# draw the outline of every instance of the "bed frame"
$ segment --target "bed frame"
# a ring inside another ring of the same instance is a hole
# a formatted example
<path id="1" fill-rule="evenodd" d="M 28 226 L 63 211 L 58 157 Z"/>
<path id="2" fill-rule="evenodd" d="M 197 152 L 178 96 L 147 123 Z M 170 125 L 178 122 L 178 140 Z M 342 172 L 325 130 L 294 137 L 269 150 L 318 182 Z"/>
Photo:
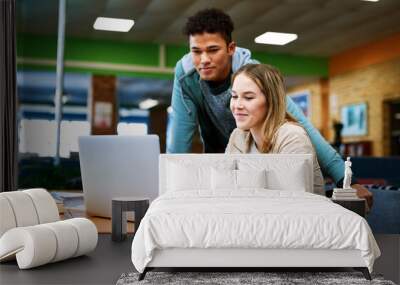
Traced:
<path id="1" fill-rule="evenodd" d="M 191 248 L 170 248 L 168 249 L 159 249 L 155 250 L 153 257 L 143 272 L 139 276 L 139 280 L 143 280 L 148 271 L 158 268 L 230 268 L 236 271 L 245 271 L 250 269 L 259 268 L 336 268 L 350 267 L 362 272 L 367 281 L 372 279 L 359 250 L 302 249 L 268 249 L 240 248 L 209 248 L 205 249 Z M 192 154 L 161 154 L 159 164 L 159 189 L 160 195 L 166 191 L 165 187 L 167 176 L 167 160 L 171 159 L 184 158 L 200 160 L 221 159 L 223 154 L 204 154 L 200 155 Z M 305 162 L 305 167 L 308 168 L 308 179 L 311 188 L 313 181 L 313 172 L 312 159 L 311 155 L 267 155 L 274 159 L 278 159 L 301 160 Z M 244 155 L 228 155 L 234 159 L 240 159 Z M 253 155 L 245 154 L 246 159 L 252 156 L 256 158 L 262 155 Z"/>
<path id="2" fill-rule="evenodd" d="M 217 249 L 170 248 L 172 249 L 156 250 L 154 253 L 153 259 L 139 276 L 139 280 L 143 280 L 147 272 L 157 268 L 231 268 L 240 271 L 245 271 L 250 269 L 259 268 L 328 268 L 349 267 L 362 272 L 367 281 L 372 279 L 359 250 L 338 250 L 316 249 L 239 249 L 235 248 Z"/>

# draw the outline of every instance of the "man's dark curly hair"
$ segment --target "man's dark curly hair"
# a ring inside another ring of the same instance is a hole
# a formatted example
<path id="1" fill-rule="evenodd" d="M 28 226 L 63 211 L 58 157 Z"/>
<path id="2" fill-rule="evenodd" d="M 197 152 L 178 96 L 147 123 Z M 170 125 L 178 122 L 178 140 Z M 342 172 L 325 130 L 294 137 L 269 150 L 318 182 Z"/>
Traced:
<path id="1" fill-rule="evenodd" d="M 234 28 L 234 25 L 230 16 L 218 9 L 212 8 L 198 11 L 196 14 L 188 18 L 188 20 L 184 28 L 184 34 L 188 36 L 197 34 L 201 34 L 205 32 L 210 33 L 220 33 L 228 44 L 232 41 L 232 32 Z"/>

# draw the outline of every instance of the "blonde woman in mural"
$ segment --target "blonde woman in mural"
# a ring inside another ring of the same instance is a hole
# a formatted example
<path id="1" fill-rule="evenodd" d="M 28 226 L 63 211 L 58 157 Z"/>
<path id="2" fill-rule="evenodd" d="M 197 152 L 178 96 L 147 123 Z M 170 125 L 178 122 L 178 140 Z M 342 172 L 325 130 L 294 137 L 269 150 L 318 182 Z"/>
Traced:
<path id="1" fill-rule="evenodd" d="M 235 119 L 237 127 L 232 133 L 226 149 L 226 153 L 287 153 L 312 154 L 313 158 L 314 172 L 314 193 L 322 195 L 326 195 L 323 188 L 324 183 L 320 167 L 314 149 L 305 129 L 286 111 L 286 96 L 284 86 L 283 79 L 279 71 L 275 68 L 269 65 L 257 64 L 248 64 L 239 69 L 233 76 L 232 95 L 230 103 L 230 107 Z"/>

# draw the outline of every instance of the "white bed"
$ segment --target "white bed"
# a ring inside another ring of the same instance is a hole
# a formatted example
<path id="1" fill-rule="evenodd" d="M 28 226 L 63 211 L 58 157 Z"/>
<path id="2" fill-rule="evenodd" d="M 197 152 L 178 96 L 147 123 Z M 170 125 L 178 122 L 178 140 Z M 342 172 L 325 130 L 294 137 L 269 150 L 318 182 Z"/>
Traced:
<path id="1" fill-rule="evenodd" d="M 137 270 L 142 273 L 140 278 L 144 278 L 146 271 L 155 267 L 347 267 L 361 268 L 367 279 L 372 271 L 374 260 L 381 254 L 365 219 L 319 195 L 312 194 L 312 160 L 310 155 L 260 155 L 186 154 L 184 155 L 160 155 L 160 195 L 151 205 L 136 233 L 132 245 L 132 261 Z M 235 179 L 233 185 L 229 178 Z"/>

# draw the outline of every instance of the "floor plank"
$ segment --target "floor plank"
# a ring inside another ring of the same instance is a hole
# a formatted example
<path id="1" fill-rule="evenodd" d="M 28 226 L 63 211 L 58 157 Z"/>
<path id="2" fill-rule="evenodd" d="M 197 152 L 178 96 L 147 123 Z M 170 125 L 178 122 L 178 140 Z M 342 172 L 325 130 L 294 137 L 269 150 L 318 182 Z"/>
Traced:
<path id="1" fill-rule="evenodd" d="M 19 270 L 15 261 L 0 264 L 0 285 L 13 285 L 30 284 L 34 285 L 45 284 L 115 284 L 122 273 L 135 271 L 130 258 L 132 236 L 122 242 L 111 242 L 111 234 L 99 234 L 99 240 L 96 249 L 88 255 L 62 261 L 27 270 Z"/>
<path id="2" fill-rule="evenodd" d="M 96 226 L 99 233 L 111 233 L 112 227 L 111 219 L 110 218 L 106 218 L 94 216 L 90 216 L 85 213 L 87 212 L 77 209 L 73 209 L 65 208 L 64 210 L 64 214 L 60 214 L 60 219 L 66 219 L 80 217 L 84 217 L 90 219 Z M 127 225 L 127 232 L 129 233 L 133 233 L 134 231 L 134 223 L 132 222 L 128 222 Z"/>

